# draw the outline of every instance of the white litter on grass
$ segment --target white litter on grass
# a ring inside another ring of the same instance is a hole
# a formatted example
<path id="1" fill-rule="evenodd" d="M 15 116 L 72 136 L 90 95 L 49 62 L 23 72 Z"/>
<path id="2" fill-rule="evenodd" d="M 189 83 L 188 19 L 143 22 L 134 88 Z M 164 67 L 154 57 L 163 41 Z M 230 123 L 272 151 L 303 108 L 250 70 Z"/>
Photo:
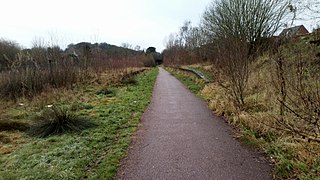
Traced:
<path id="1" fill-rule="evenodd" d="M 24 106 L 24 104 L 23 103 L 19 103 L 20 106 Z"/>
<path id="2" fill-rule="evenodd" d="M 53 107 L 53 105 L 48 105 L 45 107 L 49 108 Z"/>

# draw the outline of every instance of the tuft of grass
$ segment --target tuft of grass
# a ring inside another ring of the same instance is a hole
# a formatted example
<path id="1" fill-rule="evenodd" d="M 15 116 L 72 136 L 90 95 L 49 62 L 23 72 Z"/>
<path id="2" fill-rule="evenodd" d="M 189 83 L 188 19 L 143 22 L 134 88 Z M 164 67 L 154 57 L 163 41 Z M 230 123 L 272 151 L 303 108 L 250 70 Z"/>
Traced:
<path id="1" fill-rule="evenodd" d="M 315 173 L 319 174 L 319 180 L 320 178 L 320 157 L 318 157 L 315 161 L 313 165 L 313 170 L 314 168 Z"/>
<path id="2" fill-rule="evenodd" d="M 261 138 L 257 138 L 258 134 L 254 130 L 250 129 L 246 129 L 242 130 L 242 135 L 240 137 L 241 142 L 248 147 L 253 149 L 257 149 L 258 148 L 264 143 L 262 139 Z"/>
<path id="3" fill-rule="evenodd" d="M 293 170 L 295 169 L 297 165 L 296 166 L 297 163 L 293 160 L 296 155 L 294 149 L 290 147 L 286 147 L 286 148 L 283 146 L 283 142 L 276 142 L 272 144 L 268 144 L 265 148 L 266 153 L 273 158 L 277 159 L 276 160 L 275 167 L 275 172 L 277 176 L 283 178 L 287 178 L 292 177 Z"/>
<path id="4" fill-rule="evenodd" d="M 79 132 L 85 129 L 87 129 L 95 126 L 93 122 L 90 119 L 86 117 L 82 117 L 77 115 L 71 111 L 66 107 L 61 106 L 61 107 L 54 106 L 51 108 L 47 108 L 41 115 L 37 117 L 37 120 L 35 124 L 30 128 L 29 133 L 30 135 L 43 138 L 43 137 L 47 137 L 52 135 L 56 135 L 73 132 Z"/>
<path id="5" fill-rule="evenodd" d="M 116 89 L 112 88 L 104 88 L 100 90 L 95 93 L 96 95 L 100 95 L 111 98 L 116 96 L 117 94 L 117 93 Z"/>
<path id="6" fill-rule="evenodd" d="M 134 85 L 138 83 L 135 78 L 134 76 L 127 76 L 129 77 L 124 77 L 121 81 L 121 83 L 125 85 L 132 84 Z"/>
<path id="7" fill-rule="evenodd" d="M 280 159 L 279 163 L 277 163 L 276 168 L 275 170 L 277 175 L 281 177 L 286 178 L 290 177 L 290 173 L 291 174 L 294 167 L 294 166 L 291 160 L 285 159 Z"/>

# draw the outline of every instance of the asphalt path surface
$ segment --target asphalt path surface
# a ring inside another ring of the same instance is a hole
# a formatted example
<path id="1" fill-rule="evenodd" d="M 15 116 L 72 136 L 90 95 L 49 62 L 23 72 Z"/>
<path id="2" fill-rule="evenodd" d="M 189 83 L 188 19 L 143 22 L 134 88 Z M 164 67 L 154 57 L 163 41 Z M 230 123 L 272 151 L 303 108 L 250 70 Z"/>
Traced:
<path id="1" fill-rule="evenodd" d="M 214 115 L 208 108 L 205 102 L 193 94 L 188 90 L 175 78 L 162 68 L 160 69 L 154 89 L 153 96 L 151 103 L 142 118 L 141 124 L 130 146 L 128 156 L 122 160 L 116 179 L 140 180 L 163 179 L 202 180 L 209 179 L 226 180 L 230 179 L 241 180 L 272 179 L 271 172 L 271 168 L 266 160 L 258 153 L 248 149 L 241 145 L 232 135 L 232 129 L 226 124 L 224 120 Z"/>

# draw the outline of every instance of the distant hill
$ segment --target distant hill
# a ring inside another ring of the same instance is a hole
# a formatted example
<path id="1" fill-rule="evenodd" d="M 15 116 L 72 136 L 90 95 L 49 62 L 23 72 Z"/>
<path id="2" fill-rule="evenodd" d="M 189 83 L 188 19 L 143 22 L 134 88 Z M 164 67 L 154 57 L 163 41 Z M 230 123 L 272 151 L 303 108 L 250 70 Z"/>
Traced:
<path id="1" fill-rule="evenodd" d="M 106 43 L 94 43 L 94 44 L 87 42 L 80 42 L 82 43 L 74 44 L 69 44 L 65 52 L 72 53 L 82 54 L 84 49 L 89 49 L 93 51 L 101 51 L 106 54 L 110 56 L 120 56 L 118 55 L 124 56 L 128 56 L 140 54 L 145 53 L 142 51 L 138 51 L 131 49 L 126 48 Z"/>

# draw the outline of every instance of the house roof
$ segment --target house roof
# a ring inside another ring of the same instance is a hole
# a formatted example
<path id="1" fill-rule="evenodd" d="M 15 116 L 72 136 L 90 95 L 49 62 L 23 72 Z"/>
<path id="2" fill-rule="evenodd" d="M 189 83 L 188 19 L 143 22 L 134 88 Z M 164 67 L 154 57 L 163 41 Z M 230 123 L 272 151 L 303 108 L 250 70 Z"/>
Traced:
<path id="1" fill-rule="evenodd" d="M 308 30 L 302 25 L 298 26 L 297 26 L 285 29 L 280 33 L 280 36 L 287 36 L 291 37 L 292 36 L 297 35 L 300 29 L 300 28 L 304 28 L 308 33 Z"/>

